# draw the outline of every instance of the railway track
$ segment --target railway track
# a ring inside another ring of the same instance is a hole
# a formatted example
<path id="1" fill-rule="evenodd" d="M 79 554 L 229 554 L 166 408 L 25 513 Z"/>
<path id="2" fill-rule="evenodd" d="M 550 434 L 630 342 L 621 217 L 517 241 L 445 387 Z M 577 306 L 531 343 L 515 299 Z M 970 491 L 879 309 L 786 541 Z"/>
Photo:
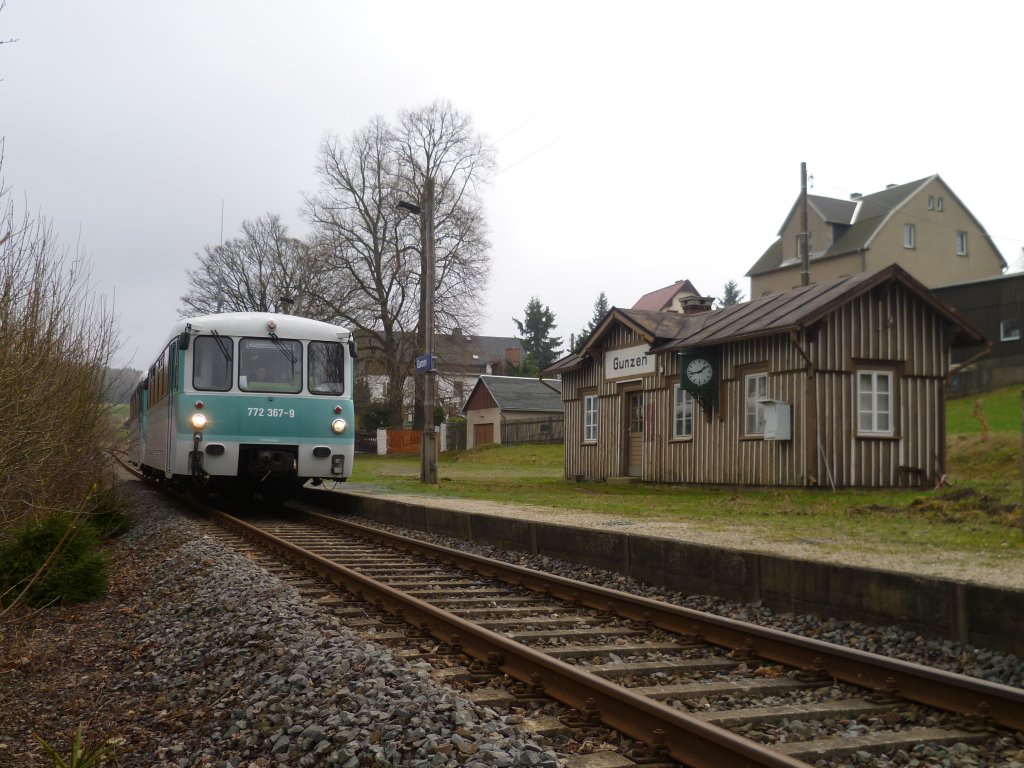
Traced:
<path id="1" fill-rule="evenodd" d="M 640 763 L 680 762 L 688 766 L 800 766 L 830 764 L 863 754 L 913 755 L 918 745 L 978 745 L 1024 731 L 1024 691 L 667 604 L 390 534 L 327 515 L 306 512 L 294 517 L 244 521 L 224 513 L 212 513 L 218 523 L 278 553 L 392 616 L 443 652 L 468 655 L 475 660 L 469 672 L 476 676 L 504 674 L 518 681 L 513 694 L 524 698 L 548 696 L 573 709 L 562 721 L 571 728 L 610 727 L 636 740 L 629 758 Z"/>

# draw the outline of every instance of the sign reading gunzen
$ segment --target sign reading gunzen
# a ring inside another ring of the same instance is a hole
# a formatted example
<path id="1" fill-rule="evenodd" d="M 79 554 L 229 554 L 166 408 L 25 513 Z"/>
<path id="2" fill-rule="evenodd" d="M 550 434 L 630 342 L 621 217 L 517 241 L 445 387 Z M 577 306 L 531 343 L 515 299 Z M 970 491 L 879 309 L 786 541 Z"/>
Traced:
<path id="1" fill-rule="evenodd" d="M 604 371 L 605 379 L 611 379 L 642 376 L 654 372 L 655 368 L 655 357 L 649 354 L 650 345 L 645 344 L 626 348 L 606 351 L 604 355 Z"/>

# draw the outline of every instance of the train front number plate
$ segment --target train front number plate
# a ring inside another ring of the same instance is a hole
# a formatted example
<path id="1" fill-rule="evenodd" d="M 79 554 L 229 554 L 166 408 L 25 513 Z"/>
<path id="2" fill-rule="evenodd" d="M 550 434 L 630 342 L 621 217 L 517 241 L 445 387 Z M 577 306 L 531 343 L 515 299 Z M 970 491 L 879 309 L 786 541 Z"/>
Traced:
<path id="1" fill-rule="evenodd" d="M 270 408 L 254 407 L 248 407 L 248 417 L 281 418 L 295 418 L 295 409 Z"/>

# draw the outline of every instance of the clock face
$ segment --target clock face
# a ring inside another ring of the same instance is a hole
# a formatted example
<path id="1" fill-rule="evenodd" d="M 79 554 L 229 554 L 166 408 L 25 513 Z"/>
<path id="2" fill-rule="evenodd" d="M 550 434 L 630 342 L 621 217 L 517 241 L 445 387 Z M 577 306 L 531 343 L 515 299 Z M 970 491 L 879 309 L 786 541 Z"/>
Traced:
<path id="1" fill-rule="evenodd" d="M 713 374 L 713 369 L 710 361 L 701 358 L 697 358 L 690 361 L 686 367 L 686 376 L 692 383 L 698 386 L 703 386 L 711 381 Z"/>

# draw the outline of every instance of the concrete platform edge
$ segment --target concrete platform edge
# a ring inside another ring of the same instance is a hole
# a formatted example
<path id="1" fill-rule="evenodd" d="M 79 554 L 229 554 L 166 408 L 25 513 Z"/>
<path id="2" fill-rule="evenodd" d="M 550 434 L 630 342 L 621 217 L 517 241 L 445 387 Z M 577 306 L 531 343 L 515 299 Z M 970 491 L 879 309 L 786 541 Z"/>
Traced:
<path id="1" fill-rule="evenodd" d="M 955 581 L 722 548 L 658 537 L 544 523 L 441 508 L 345 492 L 332 494 L 334 510 L 410 529 L 553 558 L 618 573 L 648 584 L 692 594 L 704 594 L 737 601 L 760 601 L 774 609 L 880 624 L 896 624 L 930 635 L 1024 656 L 1024 592 Z M 306 490 L 321 504 L 326 491 Z"/>

